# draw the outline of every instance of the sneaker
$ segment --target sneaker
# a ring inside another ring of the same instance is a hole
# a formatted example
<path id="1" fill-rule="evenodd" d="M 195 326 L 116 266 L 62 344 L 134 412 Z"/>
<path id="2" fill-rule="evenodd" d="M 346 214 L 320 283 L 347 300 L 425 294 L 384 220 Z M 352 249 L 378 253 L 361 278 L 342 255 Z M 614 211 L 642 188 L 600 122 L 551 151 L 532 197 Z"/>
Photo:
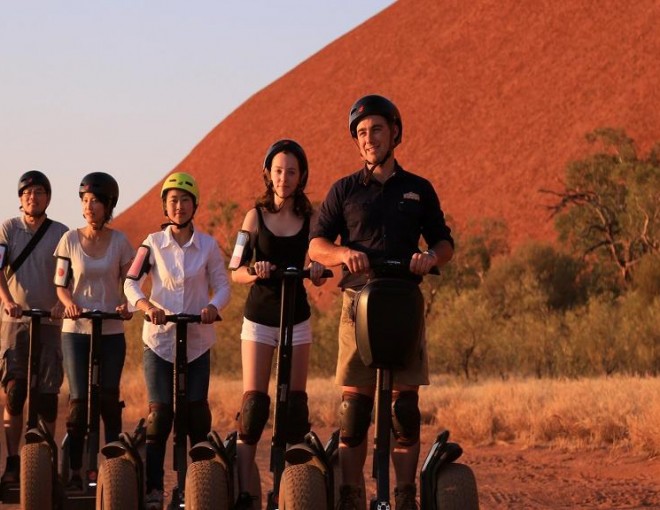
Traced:
<path id="1" fill-rule="evenodd" d="M 339 489 L 340 496 L 336 508 L 338 510 L 365 510 L 365 506 L 362 504 L 363 498 L 361 488 L 359 487 L 348 485 L 341 485 Z"/>
<path id="2" fill-rule="evenodd" d="M 146 495 L 144 500 L 145 510 L 162 510 L 164 502 L 164 491 L 159 489 L 151 489 Z"/>
<path id="3" fill-rule="evenodd" d="M 248 492 L 241 492 L 238 497 L 234 505 L 232 510 L 254 510 L 254 501 L 257 499 Z"/>
<path id="4" fill-rule="evenodd" d="M 415 484 L 404 484 L 401 488 L 397 487 L 395 489 L 395 510 L 418 510 L 419 508 L 416 499 L 416 488 Z"/>
<path id="5" fill-rule="evenodd" d="M 83 492 L 83 480 L 79 474 L 73 474 L 69 480 L 66 485 L 66 490 L 70 491 Z"/>
<path id="6" fill-rule="evenodd" d="M 8 483 L 12 484 L 19 483 L 20 479 L 20 455 L 14 455 L 12 456 L 8 456 L 6 460 L 6 467 L 5 471 L 0 479 L 0 483 L 4 484 Z"/>

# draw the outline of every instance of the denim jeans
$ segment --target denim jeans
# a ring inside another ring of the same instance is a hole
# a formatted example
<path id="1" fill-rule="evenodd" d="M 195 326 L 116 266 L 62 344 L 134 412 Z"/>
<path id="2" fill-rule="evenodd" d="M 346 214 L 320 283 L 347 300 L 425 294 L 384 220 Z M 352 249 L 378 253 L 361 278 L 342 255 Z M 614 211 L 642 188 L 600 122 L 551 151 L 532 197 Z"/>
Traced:
<path id="1" fill-rule="evenodd" d="M 62 336 L 62 349 L 64 366 L 69 385 L 70 399 L 87 399 L 90 335 L 64 332 Z M 126 347 L 125 334 L 104 335 L 101 337 L 100 352 L 100 388 L 111 390 L 118 390 L 125 359 Z"/>
<path id="2" fill-rule="evenodd" d="M 173 363 L 162 359 L 150 349 L 145 347 L 143 355 L 143 365 L 148 394 L 149 402 L 168 404 L 173 404 Z M 188 364 L 187 399 L 190 402 L 202 401 L 207 400 L 208 394 L 210 371 L 210 350 Z"/>

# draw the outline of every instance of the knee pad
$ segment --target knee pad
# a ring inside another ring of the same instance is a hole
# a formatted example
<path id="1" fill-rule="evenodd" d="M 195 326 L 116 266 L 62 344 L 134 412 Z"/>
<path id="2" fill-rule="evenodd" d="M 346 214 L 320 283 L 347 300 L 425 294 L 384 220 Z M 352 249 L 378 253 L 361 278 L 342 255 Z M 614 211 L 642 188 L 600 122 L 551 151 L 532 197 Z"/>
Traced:
<path id="1" fill-rule="evenodd" d="M 188 432 L 192 446 L 193 445 L 205 440 L 211 429 L 211 415 L 208 400 L 189 402 L 188 407 Z"/>
<path id="2" fill-rule="evenodd" d="M 100 414 L 103 420 L 105 429 L 105 435 L 106 443 L 117 439 L 121 431 L 122 421 L 122 410 L 124 406 L 123 402 L 119 401 L 119 389 L 102 389 L 99 396 L 99 402 Z"/>
<path id="3" fill-rule="evenodd" d="M 50 423 L 55 422 L 57 418 L 58 404 L 58 395 L 49 393 L 50 394 L 39 394 L 37 405 L 37 410 L 38 414 L 45 422 Z"/>
<path id="4" fill-rule="evenodd" d="M 249 391 L 244 393 L 240 412 L 237 416 L 239 435 L 239 439 L 246 444 L 251 445 L 258 443 L 269 417 L 270 402 L 270 398 L 268 394 L 257 391 Z"/>
<path id="5" fill-rule="evenodd" d="M 304 391 L 290 391 L 287 412 L 286 442 L 290 444 L 296 444 L 302 442 L 306 434 L 310 431 L 311 427 L 309 422 L 308 399 L 308 394 Z"/>
<path id="6" fill-rule="evenodd" d="M 80 399 L 74 399 L 69 401 L 69 413 L 66 426 L 68 434 L 73 438 L 81 438 L 85 436 L 87 425 L 87 404 L 86 400 Z"/>
<path id="7" fill-rule="evenodd" d="M 28 385 L 26 379 L 12 379 L 7 383 L 5 391 L 6 391 L 6 408 L 9 415 L 14 416 L 22 415 L 24 406 L 27 396 Z"/>
<path id="8" fill-rule="evenodd" d="M 363 442 L 367 435 L 371 421 L 371 417 L 374 401 L 373 397 L 353 392 L 343 392 L 339 413 L 340 429 L 340 441 L 350 447 L 357 447 Z"/>
<path id="9" fill-rule="evenodd" d="M 164 443 L 166 442 L 171 430 L 173 418 L 173 410 L 171 405 L 159 403 L 150 403 L 149 406 L 150 413 L 147 419 L 146 437 L 148 443 Z"/>
<path id="10" fill-rule="evenodd" d="M 392 428 L 395 439 L 400 446 L 407 447 L 411 446 L 417 443 L 420 437 L 421 415 L 419 408 L 419 394 L 415 391 L 401 391 L 394 401 L 392 407 Z"/>

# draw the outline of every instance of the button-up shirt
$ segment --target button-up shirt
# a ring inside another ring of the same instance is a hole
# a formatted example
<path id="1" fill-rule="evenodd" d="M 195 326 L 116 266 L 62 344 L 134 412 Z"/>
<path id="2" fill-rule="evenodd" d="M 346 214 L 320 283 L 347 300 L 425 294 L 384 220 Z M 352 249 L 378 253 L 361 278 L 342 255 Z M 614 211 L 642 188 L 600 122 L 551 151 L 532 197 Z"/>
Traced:
<path id="1" fill-rule="evenodd" d="M 150 234 L 142 244 L 150 249 L 149 261 L 151 265 L 150 273 L 152 285 L 149 301 L 169 314 L 185 313 L 190 314 L 199 314 L 203 308 L 212 303 L 219 311 L 227 304 L 230 296 L 230 287 L 224 261 L 216 240 L 207 234 L 195 231 L 187 244 L 180 246 L 172 236 L 171 227 L 167 227 L 164 231 Z M 175 324 L 155 325 L 145 320 L 143 331 L 143 342 L 160 357 L 174 363 L 175 353 Z M 212 324 L 188 324 L 187 353 L 189 362 L 204 354 L 212 345 L 216 338 Z M 141 299 L 147 299 L 141 288 L 141 281 L 126 279 L 124 289 L 128 301 L 133 307 Z"/>
<path id="2" fill-rule="evenodd" d="M 453 244 L 450 228 L 446 224 L 437 194 L 428 180 L 405 170 L 396 163 L 394 174 L 383 184 L 372 176 L 365 181 L 365 169 L 344 177 L 334 183 L 321 206 L 317 219 L 310 232 L 310 238 L 323 237 L 333 242 L 340 236 L 342 245 L 366 253 L 371 259 L 388 258 L 409 260 L 415 252 L 419 252 L 419 241 L 422 236 L 430 248 L 443 239 Z M 366 275 L 348 275 L 344 281 L 346 287 L 358 287 L 366 283 Z"/>

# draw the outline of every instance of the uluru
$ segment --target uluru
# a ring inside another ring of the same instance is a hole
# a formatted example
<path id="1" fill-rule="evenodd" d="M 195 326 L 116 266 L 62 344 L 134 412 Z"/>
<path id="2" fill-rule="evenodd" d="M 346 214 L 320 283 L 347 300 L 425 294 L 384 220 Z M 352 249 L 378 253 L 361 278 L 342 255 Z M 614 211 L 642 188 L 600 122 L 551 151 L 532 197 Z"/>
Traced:
<path id="1" fill-rule="evenodd" d="M 549 199 L 538 190 L 560 188 L 567 162 L 584 157 L 592 150 L 584 135 L 600 127 L 623 128 L 643 152 L 660 139 L 659 93 L 660 73 L 660 3 L 653 0 L 622 2 L 614 0 L 559 2 L 544 0 L 400 0 L 335 41 L 245 101 L 207 134 L 174 169 L 163 168 L 163 176 L 174 170 L 193 173 L 202 188 L 202 204 L 196 220 L 203 227 L 210 217 L 209 203 L 236 203 L 241 216 L 263 189 L 260 173 L 266 148 L 278 138 L 295 138 L 306 150 L 310 163 L 309 198 L 318 204 L 334 180 L 362 166 L 347 129 L 348 110 L 357 97 L 374 92 L 388 97 L 396 103 L 403 117 L 403 141 L 395 156 L 404 168 L 427 177 L 434 184 L 453 228 L 460 231 L 476 219 L 495 218 L 506 220 L 512 246 L 533 239 L 554 239 L 554 226 L 545 205 Z M 158 183 L 116 219 L 113 226 L 126 232 L 137 246 L 148 232 L 157 230 L 163 218 Z"/>

